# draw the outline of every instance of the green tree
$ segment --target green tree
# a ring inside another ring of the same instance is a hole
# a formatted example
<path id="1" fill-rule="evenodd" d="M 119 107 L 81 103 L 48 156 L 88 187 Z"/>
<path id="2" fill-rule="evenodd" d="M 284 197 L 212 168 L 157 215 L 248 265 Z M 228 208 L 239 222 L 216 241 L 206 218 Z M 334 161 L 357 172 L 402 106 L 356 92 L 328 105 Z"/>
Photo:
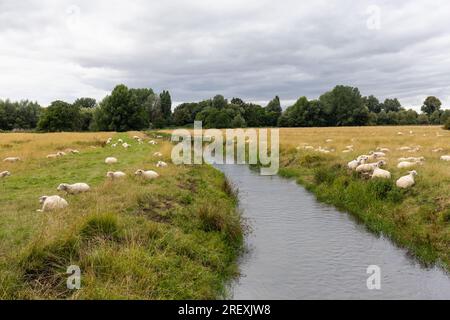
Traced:
<path id="1" fill-rule="evenodd" d="M 95 108 L 97 104 L 96 100 L 92 98 L 85 97 L 76 99 L 73 104 L 75 107 L 82 108 Z"/>
<path id="2" fill-rule="evenodd" d="M 266 113 L 266 117 L 265 124 L 268 126 L 276 126 L 278 122 L 278 120 L 282 113 L 282 110 L 279 97 L 277 95 L 274 99 L 269 102 L 265 109 Z"/>
<path id="3" fill-rule="evenodd" d="M 220 109 L 225 109 L 228 103 L 226 99 L 221 95 L 217 95 L 213 98 L 212 102 L 212 106 L 215 108 Z"/>
<path id="4" fill-rule="evenodd" d="M 368 97 L 364 97 L 363 99 L 364 103 L 367 107 L 370 112 L 377 113 L 381 112 L 381 105 L 379 101 L 375 96 L 371 95 Z"/>
<path id="5" fill-rule="evenodd" d="M 428 96 L 430 97 L 427 97 L 423 104 L 422 108 L 421 106 L 421 111 L 425 113 L 429 116 L 431 116 L 435 111 L 439 111 L 442 104 L 440 100 L 437 98 L 433 96 Z"/>
<path id="6" fill-rule="evenodd" d="M 381 108 L 387 113 L 391 111 L 396 112 L 400 111 L 402 108 L 401 104 L 397 98 L 393 98 L 395 99 L 385 99 L 384 103 L 382 104 Z"/>
<path id="7" fill-rule="evenodd" d="M 240 115 L 242 114 L 237 114 L 233 119 L 231 123 L 231 127 L 236 128 L 245 128 L 246 126 L 246 124 L 244 118 Z"/>
<path id="8" fill-rule="evenodd" d="M 40 118 L 38 124 L 38 129 L 41 131 L 47 131 L 51 132 L 62 131 L 76 131 L 81 130 L 81 117 L 80 108 L 72 105 L 66 102 L 57 100 L 51 103 L 49 107 L 45 109 Z"/>
<path id="9" fill-rule="evenodd" d="M 430 123 L 429 118 L 427 114 L 424 113 L 419 115 L 417 121 L 418 119 L 418 124 L 422 125 L 426 125 Z"/>
<path id="10" fill-rule="evenodd" d="M 167 125 L 171 124 L 172 118 L 172 102 L 171 97 L 169 91 L 163 91 L 160 95 L 161 107 L 164 119 L 165 119 L 165 125 Z"/>

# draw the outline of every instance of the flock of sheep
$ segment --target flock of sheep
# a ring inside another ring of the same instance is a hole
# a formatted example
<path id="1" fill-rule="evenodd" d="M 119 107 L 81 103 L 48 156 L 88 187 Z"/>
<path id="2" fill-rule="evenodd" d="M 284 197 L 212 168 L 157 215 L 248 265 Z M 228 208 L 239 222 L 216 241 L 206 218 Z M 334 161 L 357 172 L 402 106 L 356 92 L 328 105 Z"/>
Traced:
<path id="1" fill-rule="evenodd" d="M 65 199 L 58 195 L 54 195 L 52 196 L 42 196 L 38 199 L 43 208 L 36 211 L 40 212 L 58 210 L 68 207 L 68 203 Z M 87 183 L 80 183 L 70 184 L 62 183 L 57 188 L 58 191 L 73 195 L 88 192 L 92 189 Z M 149 180 L 158 178 L 159 174 L 152 170 L 144 170 L 140 169 L 135 172 L 135 175 Z M 70 153 L 73 154 L 79 154 L 79 150 L 67 149 L 64 152 L 62 151 L 52 154 L 47 155 L 47 159 L 62 157 Z M 109 138 L 105 143 L 115 149 L 119 143 L 123 148 L 127 149 L 132 146 L 121 139 L 117 139 L 117 143 L 113 143 L 112 138 Z M 126 174 L 121 171 L 108 171 L 106 177 L 112 180 L 125 178 Z M 118 163 L 118 159 L 114 157 L 108 157 L 104 160 L 105 164 L 110 165 Z M 8 157 L 3 160 L 3 162 L 14 163 L 21 161 L 20 157 Z M 156 167 L 161 168 L 168 167 L 167 163 L 158 160 Z M 5 178 L 11 176 L 10 171 L 0 172 L 0 178 Z M 137 136 L 132 137 L 140 144 L 143 144 L 143 139 Z M 161 157 L 163 153 L 155 152 L 153 156 Z M 152 140 L 148 142 L 151 145 L 158 145 L 156 141 Z M 157 138 L 162 138 L 162 136 L 157 136 Z"/>
<path id="2" fill-rule="evenodd" d="M 371 151 L 366 155 L 360 155 L 355 159 L 347 163 L 348 169 L 369 177 L 373 179 L 377 178 L 384 179 L 391 179 L 392 173 L 381 168 L 387 164 L 387 155 L 391 150 L 387 148 L 379 147 L 375 151 Z M 397 169 L 411 169 L 424 163 L 425 159 L 424 157 L 403 157 L 398 159 Z M 399 188 L 406 189 L 415 185 L 415 178 L 418 174 L 416 170 L 407 171 L 408 174 L 399 178 L 396 182 L 396 186 Z M 310 145 L 306 145 L 297 147 L 297 150 L 303 149 L 327 154 L 337 151 L 334 149 L 320 146 L 316 148 Z M 417 152 L 421 150 L 421 146 L 406 146 L 398 148 L 398 151 L 413 153 Z M 354 151 L 354 145 L 349 145 L 341 152 L 346 153 L 350 153 Z M 450 155 L 444 155 L 439 158 L 443 161 L 450 161 Z M 443 147 L 432 150 L 433 153 L 439 153 L 444 151 Z M 325 141 L 329 143 L 333 142 L 332 138 Z"/>

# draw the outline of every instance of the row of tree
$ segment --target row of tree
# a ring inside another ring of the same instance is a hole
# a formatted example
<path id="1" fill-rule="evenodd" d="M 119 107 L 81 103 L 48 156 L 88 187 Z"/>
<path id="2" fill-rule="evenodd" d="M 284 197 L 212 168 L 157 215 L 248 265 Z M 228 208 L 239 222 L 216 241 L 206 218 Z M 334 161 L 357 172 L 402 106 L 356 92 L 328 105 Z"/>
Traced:
<path id="1" fill-rule="evenodd" d="M 150 88 L 131 89 L 123 85 L 117 85 L 111 93 L 98 103 L 93 98 L 81 98 L 72 103 L 61 101 L 54 101 L 46 108 L 40 107 L 37 103 L 26 101 L 14 102 L 0 100 L 0 130 L 11 130 L 18 129 L 48 131 L 117 131 L 140 130 L 173 126 L 189 126 L 196 120 L 201 120 L 205 128 L 270 127 L 312 127 L 335 126 L 396 125 L 435 124 L 450 123 L 450 110 L 441 110 L 441 101 L 435 97 L 429 97 L 424 101 L 421 115 L 411 109 L 407 110 L 402 107 L 398 99 L 387 99 L 382 103 L 374 96 L 363 97 L 358 88 L 347 86 L 338 86 L 314 100 L 309 100 L 305 97 L 300 98 L 283 112 L 278 95 L 264 107 L 253 103 L 248 103 L 239 98 L 234 98 L 229 101 L 220 95 L 198 102 L 184 103 L 176 107 L 173 113 L 171 97 L 168 91 L 157 94 Z"/>

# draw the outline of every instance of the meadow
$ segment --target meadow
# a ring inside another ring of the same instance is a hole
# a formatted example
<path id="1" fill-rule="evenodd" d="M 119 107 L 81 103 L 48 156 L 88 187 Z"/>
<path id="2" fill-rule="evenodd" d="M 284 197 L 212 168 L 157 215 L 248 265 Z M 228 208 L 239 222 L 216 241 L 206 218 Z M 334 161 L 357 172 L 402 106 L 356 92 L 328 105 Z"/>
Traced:
<path id="1" fill-rule="evenodd" d="M 404 247 L 426 265 L 437 264 L 450 271 L 450 163 L 440 160 L 441 155 L 450 155 L 450 133 L 437 126 L 416 126 L 398 127 L 391 127 L 304 128 L 280 129 L 280 175 L 295 179 L 315 194 L 320 201 L 328 203 L 355 216 L 372 231 L 389 237 L 398 245 Z M 347 168 L 347 163 L 361 155 L 374 151 L 379 147 L 390 149 L 386 154 L 387 164 L 384 168 L 392 173 L 392 178 L 387 180 L 364 178 Z M 418 172 L 415 186 L 406 190 L 396 188 L 395 181 L 413 168 Z M 410 169 L 397 169 L 398 159 L 402 157 L 425 157 L 425 162 Z M 412 147 L 412 151 L 403 151 L 398 149 L 407 146 Z M 353 151 L 343 152 L 347 146 L 353 146 Z M 319 149 L 331 151 L 328 153 L 317 151 Z M 307 150 L 309 145 L 315 150 Z"/>
<path id="2" fill-rule="evenodd" d="M 0 298 L 5 299 L 212 299 L 226 296 L 226 282 L 237 274 L 236 260 L 242 245 L 242 230 L 240 216 L 236 209 L 236 195 L 222 174 L 209 166 L 173 166 L 170 160 L 171 144 L 163 139 L 156 139 L 152 133 L 123 133 L 10 133 L 0 134 L 0 159 L 13 156 L 21 157 L 21 161 L 17 163 L 0 162 L 0 171 L 9 170 L 12 176 L 0 179 Z M 38 212 L 40 196 L 58 194 L 65 198 L 70 205 L 67 209 L 51 212 Z M 90 192 L 77 195 L 66 195 L 56 190 L 59 183 L 86 182 L 92 187 Z M 67 269 L 71 264 L 81 268 L 81 290 L 69 290 L 66 285 Z M 157 180 L 144 180 L 133 175 L 137 169 L 154 170 L 161 174 Z M 104 142 L 110 137 L 116 142 L 119 137 L 132 145 L 130 149 L 119 147 L 113 148 Z M 46 155 L 67 149 L 78 149 L 80 154 L 70 154 L 54 159 L 48 159 Z M 128 175 L 125 179 L 112 181 L 106 178 L 107 171 L 123 171 Z M 107 166 L 103 161 L 110 156 L 118 158 L 119 163 Z M 169 163 L 167 168 L 155 168 L 158 159 Z M 134 134 L 140 136 L 145 142 L 139 145 L 133 138 Z M 157 140 L 157 145 L 147 144 L 150 139 Z M 155 151 L 162 152 L 162 157 L 154 156 Z"/>

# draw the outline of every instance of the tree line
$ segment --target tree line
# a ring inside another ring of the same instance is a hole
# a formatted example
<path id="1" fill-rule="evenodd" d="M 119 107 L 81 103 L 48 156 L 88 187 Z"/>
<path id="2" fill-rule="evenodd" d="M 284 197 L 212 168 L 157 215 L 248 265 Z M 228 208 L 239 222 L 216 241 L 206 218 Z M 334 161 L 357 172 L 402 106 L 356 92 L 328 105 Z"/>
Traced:
<path id="1" fill-rule="evenodd" d="M 278 95 L 265 106 L 246 102 L 239 98 L 234 98 L 229 101 L 221 95 L 206 100 L 181 104 L 172 111 L 172 102 L 169 90 L 158 94 L 149 88 L 129 88 L 122 84 L 115 87 L 112 92 L 99 102 L 92 98 L 80 98 L 72 103 L 59 100 L 52 102 L 47 108 L 43 108 L 35 102 L 26 101 L 14 102 L 7 100 L 0 100 L 0 130 L 76 131 L 118 131 L 141 130 L 174 126 L 191 126 L 196 119 L 202 121 L 205 128 L 272 127 L 314 127 L 337 126 L 394 125 L 408 125 L 445 124 L 450 129 L 450 110 L 441 110 L 442 104 L 438 98 L 431 96 L 424 101 L 420 114 L 414 110 L 404 108 L 396 98 L 380 101 L 374 96 L 362 96 L 358 88 L 339 85 L 314 100 L 309 100 L 305 97 L 301 97 L 292 105 L 283 110 Z"/>

